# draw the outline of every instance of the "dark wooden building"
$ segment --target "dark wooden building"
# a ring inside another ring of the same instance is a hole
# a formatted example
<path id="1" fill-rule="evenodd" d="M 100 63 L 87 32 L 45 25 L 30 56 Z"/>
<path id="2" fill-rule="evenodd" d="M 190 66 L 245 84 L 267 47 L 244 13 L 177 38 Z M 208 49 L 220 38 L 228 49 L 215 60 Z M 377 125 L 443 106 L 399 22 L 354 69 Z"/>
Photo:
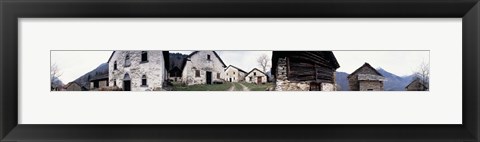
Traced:
<path id="1" fill-rule="evenodd" d="M 274 78 L 276 86 L 275 90 L 280 91 L 336 91 L 335 82 L 335 74 L 336 70 L 340 67 L 332 51 L 273 51 L 272 56 L 272 67 L 271 72 Z"/>
<path id="2" fill-rule="evenodd" d="M 385 77 L 380 73 L 368 63 L 364 63 L 363 65 L 348 76 L 349 87 L 350 91 L 383 91 L 384 89 L 384 84 L 383 84 Z"/>
<path id="3" fill-rule="evenodd" d="M 405 87 L 405 90 L 408 91 L 427 91 L 428 89 L 428 87 L 420 80 L 422 79 L 417 78 L 415 79 L 409 84 Z"/>

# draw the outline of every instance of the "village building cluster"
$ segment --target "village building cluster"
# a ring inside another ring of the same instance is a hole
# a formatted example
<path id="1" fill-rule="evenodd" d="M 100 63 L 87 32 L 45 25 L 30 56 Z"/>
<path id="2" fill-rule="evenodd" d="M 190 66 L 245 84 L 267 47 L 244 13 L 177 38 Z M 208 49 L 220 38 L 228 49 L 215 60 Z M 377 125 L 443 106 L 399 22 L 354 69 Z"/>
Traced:
<path id="1" fill-rule="evenodd" d="M 338 91 L 338 86 L 336 83 L 336 71 L 340 66 L 332 51 L 272 51 L 271 65 L 271 69 L 269 74 L 261 70 L 254 68 L 247 72 L 240 68 L 233 65 L 226 65 L 220 56 L 214 51 L 195 51 L 188 55 L 176 53 L 172 54 L 167 51 L 113 51 L 105 66 L 105 71 L 96 72 L 94 75 L 86 75 L 81 79 L 89 81 L 85 84 L 80 81 L 73 81 L 64 86 L 64 90 L 71 91 L 105 90 L 138 91 L 161 91 L 166 90 L 171 83 L 180 83 L 187 86 L 199 84 L 222 84 L 228 82 L 242 82 L 256 84 L 263 84 L 272 83 L 273 87 L 268 90 L 275 91 Z M 350 91 L 383 91 L 384 87 L 385 77 L 368 63 L 365 63 L 347 77 Z M 404 90 L 423 91 L 429 89 L 417 79 L 411 82 Z"/>

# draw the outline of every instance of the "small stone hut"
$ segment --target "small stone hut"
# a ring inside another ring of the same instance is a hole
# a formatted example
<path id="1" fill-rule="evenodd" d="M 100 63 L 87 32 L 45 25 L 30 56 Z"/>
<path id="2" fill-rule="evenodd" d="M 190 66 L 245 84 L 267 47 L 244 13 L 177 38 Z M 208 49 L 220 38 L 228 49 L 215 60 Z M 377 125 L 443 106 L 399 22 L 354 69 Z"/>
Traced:
<path id="1" fill-rule="evenodd" d="M 415 79 L 405 87 L 405 90 L 408 91 L 427 91 L 429 88 L 420 80 L 422 79 L 417 78 Z"/>
<path id="2" fill-rule="evenodd" d="M 83 87 L 77 83 L 75 82 L 71 82 L 66 85 L 65 86 L 65 90 L 68 91 L 87 91 L 88 89 L 84 87 Z"/>
<path id="3" fill-rule="evenodd" d="M 229 65 L 225 70 L 225 81 L 230 82 L 241 82 L 245 80 L 245 75 L 248 73 L 243 70 L 235 66 L 231 65 Z"/>
<path id="4" fill-rule="evenodd" d="M 109 81 L 108 85 L 110 86 L 122 88 L 125 91 L 155 91 L 162 90 L 164 84 L 166 85 L 169 55 L 169 51 L 114 51 L 108 61 L 109 77 Z"/>
<path id="5" fill-rule="evenodd" d="M 194 51 L 184 59 L 182 70 L 182 83 L 187 85 L 202 84 L 212 84 L 216 82 L 224 82 L 225 75 L 224 72 L 225 64 L 220 57 L 215 51 Z"/>
<path id="6" fill-rule="evenodd" d="M 348 76 L 347 76 L 349 84 L 349 87 L 350 91 L 383 91 L 384 89 L 384 83 L 383 83 L 385 79 L 383 75 L 380 73 L 368 63 L 364 63 L 363 65 Z"/>
<path id="7" fill-rule="evenodd" d="M 335 74 L 336 70 L 340 67 L 332 51 L 273 51 L 272 56 L 272 67 L 271 72 L 275 79 L 274 80 L 276 86 L 274 90 L 281 91 L 336 91 L 335 82 Z"/>
<path id="8" fill-rule="evenodd" d="M 260 69 L 255 68 L 253 69 L 248 73 L 247 74 L 245 78 L 245 80 L 247 83 L 251 83 L 262 84 L 267 83 L 268 79 L 268 78 L 267 74 L 262 71 L 258 70 Z"/>

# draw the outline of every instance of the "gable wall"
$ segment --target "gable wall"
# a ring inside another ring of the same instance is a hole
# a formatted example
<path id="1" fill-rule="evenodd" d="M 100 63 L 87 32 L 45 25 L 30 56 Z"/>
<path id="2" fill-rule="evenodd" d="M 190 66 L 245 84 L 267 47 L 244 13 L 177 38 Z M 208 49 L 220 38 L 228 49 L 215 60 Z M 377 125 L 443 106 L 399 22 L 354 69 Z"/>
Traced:
<path id="1" fill-rule="evenodd" d="M 192 55 L 186 63 L 182 73 L 182 83 L 189 85 L 198 84 L 206 84 L 207 82 L 206 77 L 207 71 L 212 72 L 212 81 L 223 81 L 225 77 L 224 71 L 224 67 L 220 60 L 214 55 L 213 51 L 200 51 L 193 55 Z M 200 70 L 200 77 L 195 76 L 195 70 Z M 211 60 L 207 60 L 207 55 L 210 55 Z M 220 73 L 220 78 L 217 78 L 217 73 Z"/>
<path id="2" fill-rule="evenodd" d="M 109 85 L 113 86 L 115 81 L 118 88 L 123 88 L 123 80 L 126 73 L 128 73 L 131 79 L 131 91 L 142 91 L 161 90 L 163 83 L 166 78 L 167 73 L 165 69 L 165 65 L 163 56 L 162 51 L 147 51 L 148 62 L 141 63 L 141 51 L 116 51 L 109 63 Z M 128 53 L 130 57 L 130 61 L 131 65 L 129 67 L 125 67 L 125 58 Z M 147 86 L 141 86 L 141 80 L 143 75 L 146 75 L 147 79 Z M 114 62 L 117 61 L 117 70 L 114 70 Z"/>

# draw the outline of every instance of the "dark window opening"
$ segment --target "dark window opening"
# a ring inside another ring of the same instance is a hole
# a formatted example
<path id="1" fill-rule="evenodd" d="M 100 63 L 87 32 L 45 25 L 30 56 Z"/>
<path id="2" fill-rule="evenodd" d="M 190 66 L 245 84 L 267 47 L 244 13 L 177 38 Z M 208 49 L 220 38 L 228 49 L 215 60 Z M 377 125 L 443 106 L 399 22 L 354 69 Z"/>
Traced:
<path id="1" fill-rule="evenodd" d="M 235 72 L 233 72 L 233 75 L 235 75 Z"/>
<path id="2" fill-rule="evenodd" d="M 256 72 L 254 72 L 254 76 L 256 76 Z"/>
<path id="3" fill-rule="evenodd" d="M 148 55 L 147 51 L 142 51 L 141 56 L 141 62 L 148 62 Z"/>
<path id="4" fill-rule="evenodd" d="M 116 81 L 115 79 L 113 82 L 114 84 L 112 85 L 116 87 L 117 86 Z"/>
<path id="5" fill-rule="evenodd" d="M 117 70 L 117 61 L 115 61 L 114 64 L 114 70 Z"/>
<path id="6" fill-rule="evenodd" d="M 217 73 L 217 79 L 220 79 L 220 73 Z"/>
<path id="7" fill-rule="evenodd" d="M 195 77 L 200 77 L 200 70 L 196 70 L 195 73 Z"/>
<path id="8" fill-rule="evenodd" d="M 147 86 L 147 79 L 145 75 L 143 75 L 142 78 L 142 86 Z"/>
<path id="9" fill-rule="evenodd" d="M 207 60 L 211 60 L 210 55 L 207 55 Z"/>
<path id="10" fill-rule="evenodd" d="M 125 67 L 129 67 L 131 63 L 130 62 L 130 56 L 127 54 L 125 58 Z"/>
<path id="11" fill-rule="evenodd" d="M 99 81 L 94 81 L 94 88 L 99 88 Z"/>

